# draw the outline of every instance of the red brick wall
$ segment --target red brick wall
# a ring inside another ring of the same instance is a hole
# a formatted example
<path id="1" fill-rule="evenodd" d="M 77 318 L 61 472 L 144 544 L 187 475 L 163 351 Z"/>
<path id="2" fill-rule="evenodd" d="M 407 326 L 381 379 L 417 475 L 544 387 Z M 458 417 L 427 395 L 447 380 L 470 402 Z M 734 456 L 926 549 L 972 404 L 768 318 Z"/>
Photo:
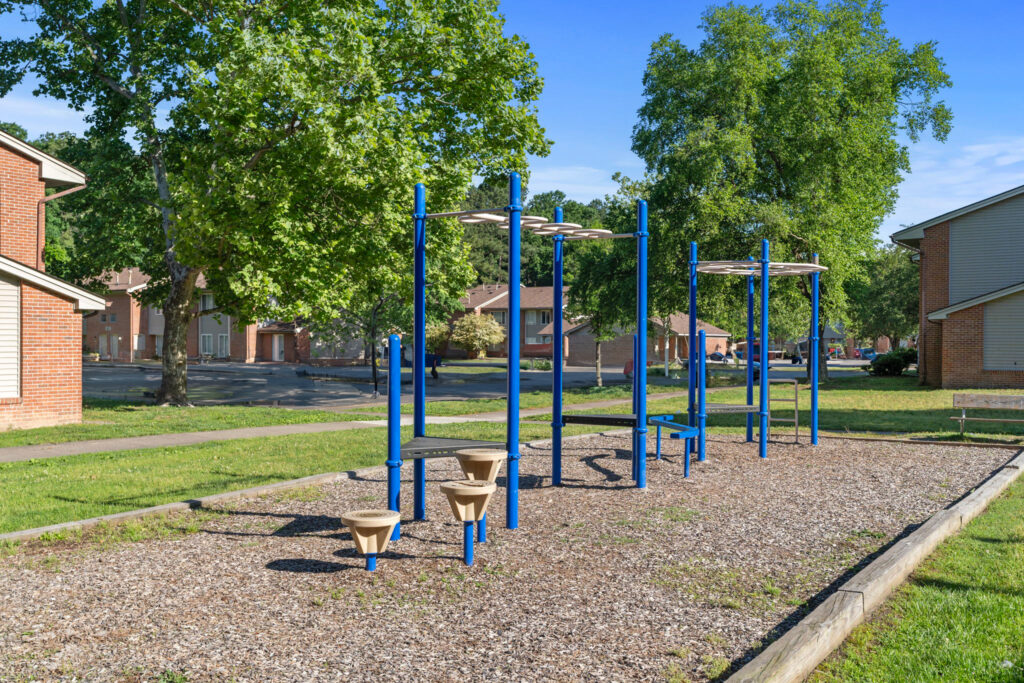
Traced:
<path id="1" fill-rule="evenodd" d="M 1024 387 L 1024 372 L 1007 370 L 984 370 L 983 350 L 984 330 L 984 305 L 977 305 L 950 315 L 942 324 L 942 388 L 1007 388 Z"/>
<path id="2" fill-rule="evenodd" d="M 39 178 L 39 165 L 0 145 L 0 254 L 35 268 L 42 266 L 38 261 L 37 209 L 38 201 L 45 196 L 45 184 Z"/>
<path id="3" fill-rule="evenodd" d="M 109 360 L 127 362 L 132 359 L 132 346 L 134 342 L 134 335 L 140 332 L 140 305 L 125 292 L 109 293 L 106 298 L 110 304 L 108 308 L 82 319 L 86 346 L 93 352 L 99 352 L 99 337 L 105 334 L 108 338 L 108 355 L 111 348 L 109 341 L 111 336 L 116 336 L 118 340 L 117 356 Z M 141 357 L 150 357 L 153 349 L 149 349 L 148 354 Z M 116 316 L 116 321 L 112 320 L 112 316 Z"/>
<path id="4" fill-rule="evenodd" d="M 230 357 L 232 361 L 250 363 L 254 362 L 256 356 L 257 338 L 257 325 L 247 325 L 241 331 L 236 328 L 232 328 L 230 334 Z"/>
<path id="5" fill-rule="evenodd" d="M 81 384 L 81 316 L 75 310 L 72 302 L 24 284 L 21 288 L 22 328 L 21 359 L 21 398 L 0 399 L 0 429 L 23 428 L 79 422 L 81 418 L 82 389 Z"/>
<path id="6" fill-rule="evenodd" d="M 949 223 L 945 222 L 925 229 L 920 245 L 920 332 L 918 345 L 920 356 L 919 370 L 921 383 L 933 386 L 943 386 L 943 347 L 947 345 L 943 341 L 943 324 L 928 321 L 926 315 L 949 305 Z M 971 343 L 975 350 L 981 335 Z"/>
<path id="7" fill-rule="evenodd" d="M 568 365 L 596 365 L 596 347 L 594 339 L 587 328 L 569 335 L 569 352 L 567 361 Z M 624 334 L 602 344 L 602 364 L 622 366 L 633 358 L 633 334 Z M 678 352 L 680 358 L 686 359 L 688 353 L 685 338 L 673 336 L 669 351 L 670 360 L 675 359 Z M 664 363 L 664 350 L 656 351 L 654 335 L 649 335 L 648 340 L 647 360 L 655 364 Z M 717 351 L 725 353 L 727 342 L 726 338 L 716 337 L 707 337 L 706 342 L 706 352 L 710 354 Z"/>

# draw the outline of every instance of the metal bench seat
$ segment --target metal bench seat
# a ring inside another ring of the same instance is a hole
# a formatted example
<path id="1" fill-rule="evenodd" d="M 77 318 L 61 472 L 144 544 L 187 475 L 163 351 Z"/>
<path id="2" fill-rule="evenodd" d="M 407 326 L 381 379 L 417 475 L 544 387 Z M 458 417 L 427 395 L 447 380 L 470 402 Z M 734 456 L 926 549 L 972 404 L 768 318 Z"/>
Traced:
<path id="1" fill-rule="evenodd" d="M 402 460 L 411 460 L 452 456 L 451 455 L 460 450 L 470 448 L 506 448 L 506 443 L 477 440 L 445 438 L 424 436 L 415 438 L 401 445 L 400 456 Z"/>
<path id="2" fill-rule="evenodd" d="M 578 424 L 629 427 L 636 427 L 637 419 L 636 414 L 588 414 L 584 415 L 563 415 L 563 424 Z"/>

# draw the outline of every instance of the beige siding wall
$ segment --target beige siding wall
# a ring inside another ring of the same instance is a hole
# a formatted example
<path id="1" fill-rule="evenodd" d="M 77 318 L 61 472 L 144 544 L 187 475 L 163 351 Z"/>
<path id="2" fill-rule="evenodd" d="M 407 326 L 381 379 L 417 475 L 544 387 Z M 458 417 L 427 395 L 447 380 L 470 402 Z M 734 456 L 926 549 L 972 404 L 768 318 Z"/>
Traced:
<path id="1" fill-rule="evenodd" d="M 949 293 L 947 305 L 955 304 L 1024 281 L 1024 259 L 1020 258 L 1024 250 L 1024 195 L 1019 195 L 952 220 L 950 224 L 949 241 Z"/>
<path id="2" fill-rule="evenodd" d="M 1013 370 L 1024 371 L 1024 292 L 1016 294 L 984 304 L 984 313 L 983 370 Z"/>

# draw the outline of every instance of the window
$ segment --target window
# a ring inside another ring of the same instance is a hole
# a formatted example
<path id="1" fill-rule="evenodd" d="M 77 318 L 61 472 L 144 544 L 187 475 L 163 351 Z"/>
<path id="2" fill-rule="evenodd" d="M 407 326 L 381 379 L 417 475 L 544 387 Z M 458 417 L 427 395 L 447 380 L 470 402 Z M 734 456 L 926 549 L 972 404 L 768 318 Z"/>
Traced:
<path id="1" fill-rule="evenodd" d="M 135 337 L 135 352 L 144 352 L 146 347 L 145 340 L 145 335 L 141 334 L 137 334 Z"/>
<path id="2" fill-rule="evenodd" d="M 163 313 L 162 308 L 158 308 L 154 307 L 152 309 L 153 314 L 157 316 L 163 316 Z"/>
<path id="3" fill-rule="evenodd" d="M 218 351 L 217 356 L 221 358 L 227 358 L 229 355 L 229 334 L 218 334 Z"/>
<path id="4" fill-rule="evenodd" d="M 543 310 L 545 311 L 539 311 L 539 323 L 543 325 L 550 324 L 552 320 L 552 315 L 551 311 Z"/>
<path id="5" fill-rule="evenodd" d="M 111 313 L 109 317 L 110 322 L 112 323 L 117 322 L 117 314 L 115 313 Z"/>
<path id="6" fill-rule="evenodd" d="M 107 322 L 107 315 L 105 314 L 101 314 L 100 317 L 100 321 L 103 322 Z"/>
<path id="7" fill-rule="evenodd" d="M 200 310 L 205 311 L 210 310 L 214 308 L 214 299 L 212 294 L 202 294 L 200 302 Z"/>
<path id="8" fill-rule="evenodd" d="M 497 322 L 502 325 L 505 325 L 507 317 L 506 311 L 495 311 L 491 314 Z"/>
<path id="9" fill-rule="evenodd" d="M 20 282 L 0 277 L 0 398 L 16 398 L 20 396 L 20 333 L 21 329 L 20 318 Z"/>
<path id="10" fill-rule="evenodd" d="M 213 355 L 213 334 L 200 334 L 200 355 Z"/>

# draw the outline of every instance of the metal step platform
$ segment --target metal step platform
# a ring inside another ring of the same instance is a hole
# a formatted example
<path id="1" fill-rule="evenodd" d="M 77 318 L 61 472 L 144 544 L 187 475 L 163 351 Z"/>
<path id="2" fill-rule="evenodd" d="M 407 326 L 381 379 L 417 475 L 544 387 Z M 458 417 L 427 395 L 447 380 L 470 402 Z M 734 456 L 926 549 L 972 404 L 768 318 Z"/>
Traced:
<path id="1" fill-rule="evenodd" d="M 586 415 L 563 415 L 563 424 L 575 424 L 596 425 L 626 427 L 636 427 L 637 418 L 635 414 L 588 414 Z"/>
<path id="2" fill-rule="evenodd" d="M 506 443 L 466 439 L 457 439 L 422 436 L 416 437 L 401 445 L 400 456 L 402 460 L 411 460 L 452 456 L 457 451 L 469 448 L 495 448 L 506 449 Z"/>

